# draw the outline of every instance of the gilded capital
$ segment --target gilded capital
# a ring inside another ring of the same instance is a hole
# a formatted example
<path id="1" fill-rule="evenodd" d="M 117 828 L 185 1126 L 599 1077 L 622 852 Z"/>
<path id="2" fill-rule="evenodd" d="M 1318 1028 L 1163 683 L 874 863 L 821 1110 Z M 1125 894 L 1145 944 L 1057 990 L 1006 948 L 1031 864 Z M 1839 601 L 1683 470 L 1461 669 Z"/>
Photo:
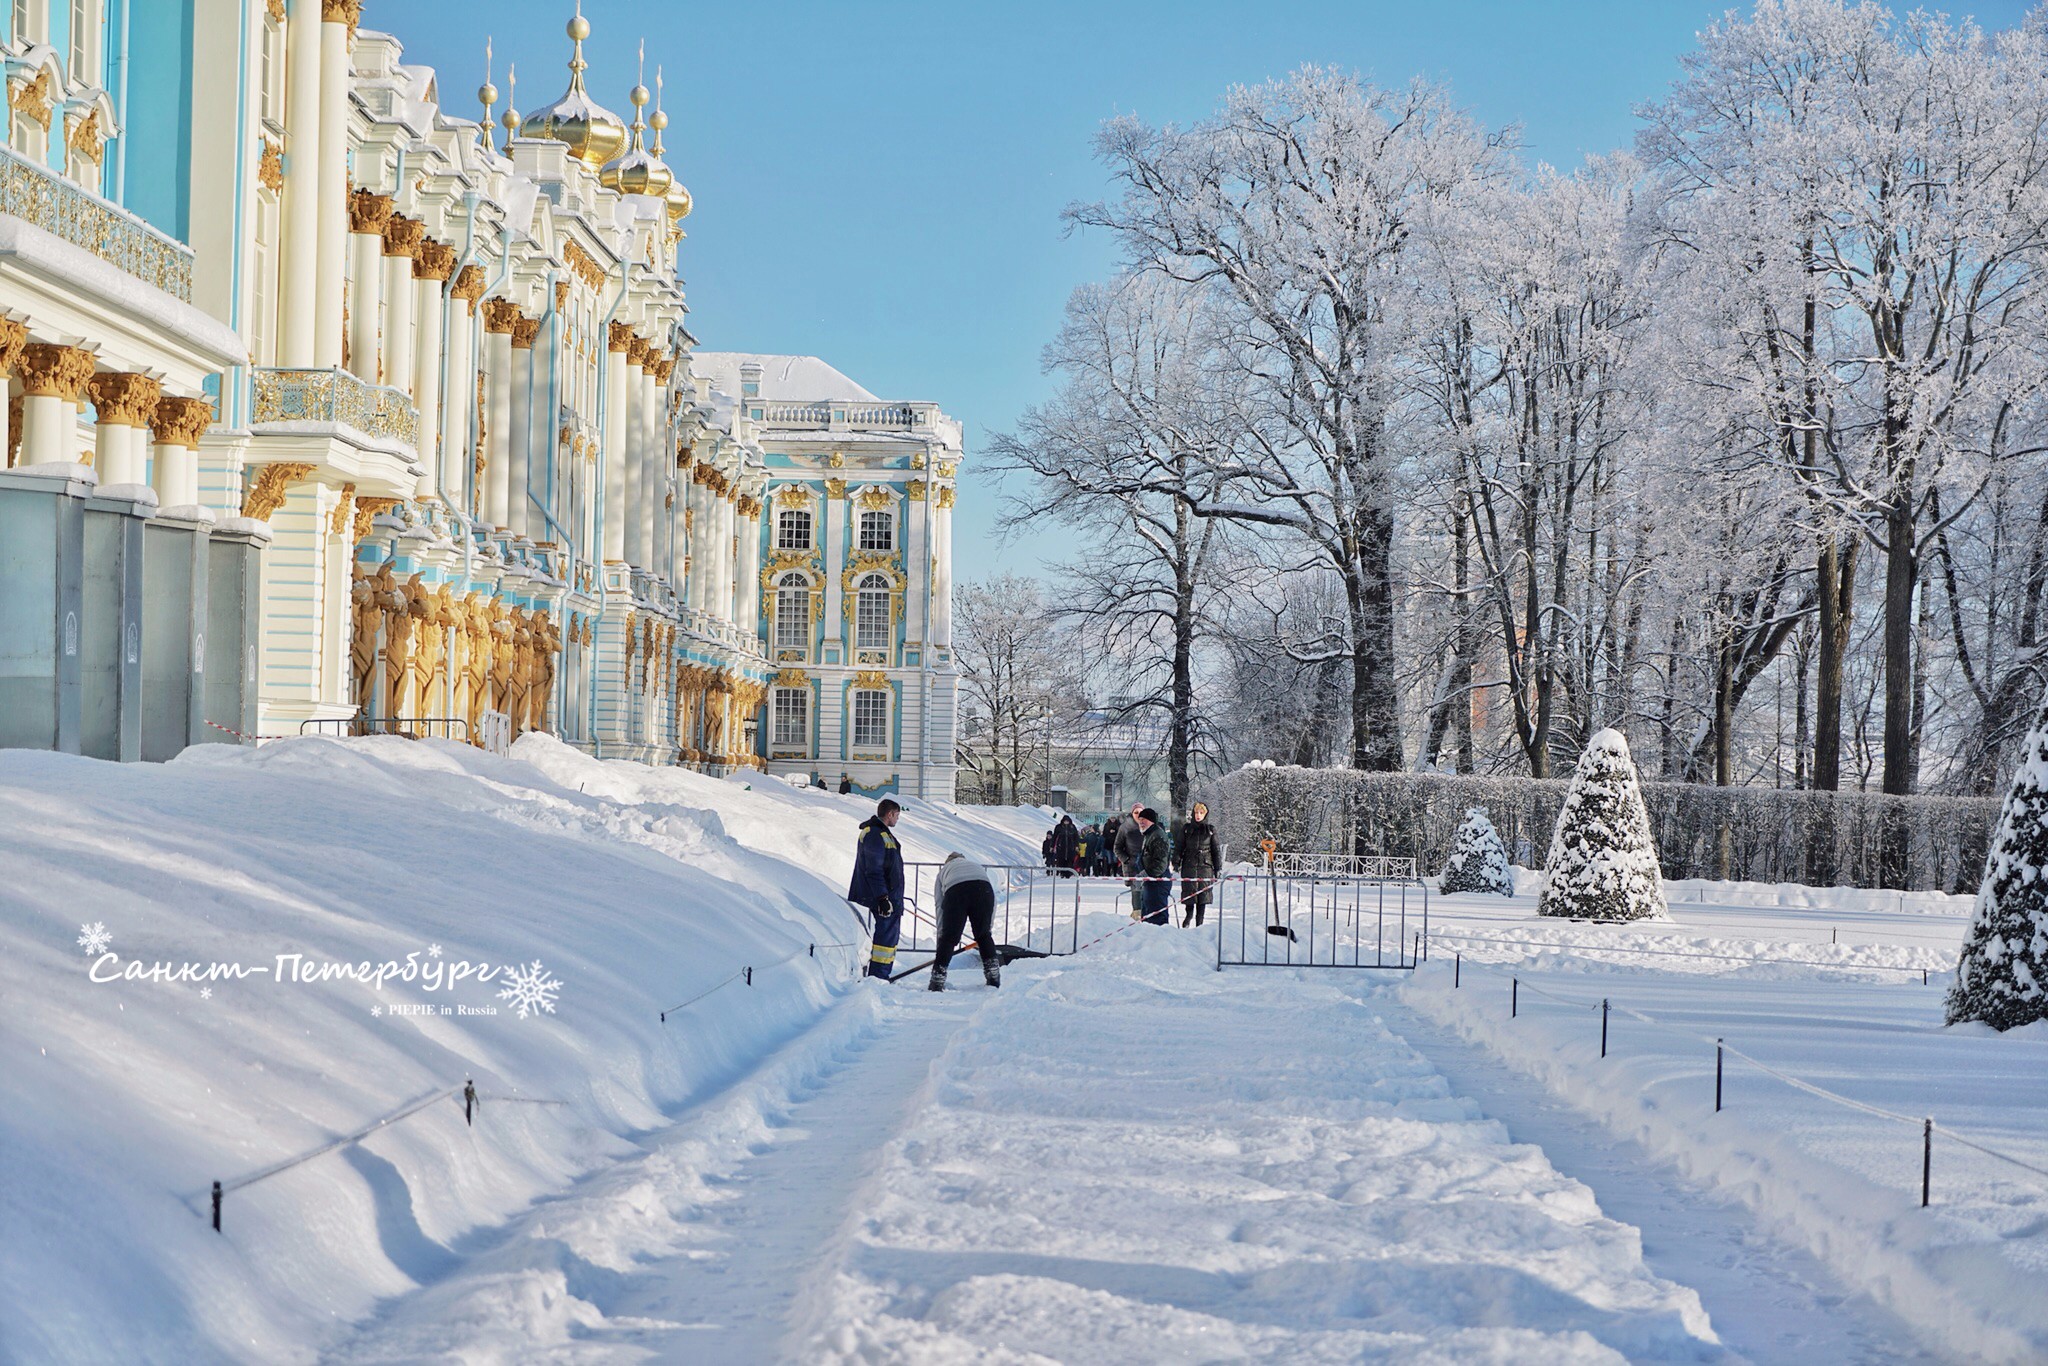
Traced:
<path id="1" fill-rule="evenodd" d="M 315 465 L 303 462 L 273 462 L 252 468 L 253 479 L 245 495 L 241 515 L 267 522 L 275 511 L 283 505 L 289 485 L 313 473 Z"/>
<path id="2" fill-rule="evenodd" d="M 522 315 L 515 319 L 512 326 L 512 346 L 517 349 L 531 349 L 535 344 L 540 326 L 540 320 L 536 318 L 529 318 Z"/>
<path id="3" fill-rule="evenodd" d="M 391 197 L 366 189 L 355 189 L 350 195 L 347 204 L 350 233 L 382 235 L 392 216 L 393 204 Z"/>
<path id="4" fill-rule="evenodd" d="M 571 287 L 571 282 L 567 280 L 558 280 L 554 287 L 554 305 L 556 310 L 560 311 L 566 307 Z"/>
<path id="5" fill-rule="evenodd" d="M 937 506 L 942 509 L 952 509 L 955 504 L 955 486 L 948 485 L 940 489 L 937 496 Z"/>
<path id="6" fill-rule="evenodd" d="M 383 234 L 383 254 L 388 257 L 415 257 L 419 251 L 423 242 L 425 225 L 423 221 L 410 219 L 394 212 L 385 226 Z"/>
<path id="7" fill-rule="evenodd" d="M 912 480 L 907 486 L 906 491 L 910 500 L 914 502 L 921 502 L 925 499 L 926 487 L 925 480 Z"/>
<path id="8" fill-rule="evenodd" d="M 70 403 L 78 403 L 95 370 L 94 354 L 80 348 L 43 344 L 30 344 L 23 347 L 15 366 L 26 395 L 56 397 Z"/>
<path id="9" fill-rule="evenodd" d="M 651 361 L 649 367 L 649 372 L 658 383 L 664 386 L 668 384 L 675 362 L 670 358 Z"/>
<path id="10" fill-rule="evenodd" d="M 439 242 L 430 238 L 424 238 L 420 241 L 418 254 L 414 257 L 413 274 L 416 280 L 446 281 L 452 275 L 455 259 L 455 251 L 452 245 Z"/>
<path id="11" fill-rule="evenodd" d="M 509 334 L 523 315 L 517 305 L 508 300 L 495 298 L 484 301 L 483 306 L 486 333 Z"/>
<path id="12" fill-rule="evenodd" d="M 628 363 L 630 366 L 644 368 L 648 359 L 650 349 L 648 343 L 636 335 L 629 335 L 627 350 Z"/>
<path id="13" fill-rule="evenodd" d="M 105 372 L 94 375 L 87 385 L 86 396 L 95 407 L 98 424 L 137 427 L 150 426 L 162 395 L 161 382 L 145 375 L 123 372 Z"/>
<path id="14" fill-rule="evenodd" d="M 607 349 L 612 352 L 628 352 L 631 344 L 635 339 L 630 324 L 614 321 L 608 324 Z"/>
<path id="15" fill-rule="evenodd" d="M 159 400 L 151 416 L 150 425 L 154 439 L 158 444 L 195 448 L 203 434 L 213 424 L 214 412 L 211 401 L 205 398 L 165 397 Z"/>
<path id="16" fill-rule="evenodd" d="M 825 485 L 827 496 L 832 499 L 844 499 L 847 495 L 848 485 L 846 479 L 834 477 L 826 480 Z"/>
<path id="17" fill-rule="evenodd" d="M 362 0 L 321 0 L 322 22 L 343 23 L 354 29 L 359 22 L 362 8 Z"/>
<path id="18" fill-rule="evenodd" d="M 25 323 L 14 319 L 0 318 L 0 376 L 12 373 L 27 342 L 27 331 Z"/>
<path id="19" fill-rule="evenodd" d="M 482 268 L 474 263 L 466 266 L 456 278 L 450 291 L 453 296 L 470 304 L 472 313 L 486 286 L 486 279 Z"/>

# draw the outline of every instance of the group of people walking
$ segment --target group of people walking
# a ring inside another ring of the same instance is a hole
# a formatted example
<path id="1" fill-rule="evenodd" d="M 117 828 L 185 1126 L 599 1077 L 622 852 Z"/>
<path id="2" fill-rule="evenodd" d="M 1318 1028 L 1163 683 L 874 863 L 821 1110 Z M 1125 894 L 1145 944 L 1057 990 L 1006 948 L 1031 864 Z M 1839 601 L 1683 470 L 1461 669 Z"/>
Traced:
<path id="1" fill-rule="evenodd" d="M 1182 928 L 1202 925 L 1222 867 L 1222 850 L 1204 803 L 1197 802 L 1177 833 L 1171 836 L 1153 808 L 1135 803 L 1127 816 L 1111 815 L 1099 826 L 1079 827 L 1065 814 L 1042 842 L 1046 865 L 1062 875 L 1121 876 L 1128 881 L 1133 919 L 1170 925 L 1177 873 Z M 862 908 L 871 919 L 872 943 L 868 976 L 893 979 L 906 902 L 903 856 L 893 831 L 902 812 L 899 802 L 885 798 L 861 827 L 847 900 Z M 988 870 L 967 855 L 951 852 L 937 875 L 934 892 L 939 924 L 929 989 L 943 992 L 950 963 L 965 933 L 972 931 L 988 986 L 1000 987 L 1001 953 L 992 933 L 995 892 Z"/>

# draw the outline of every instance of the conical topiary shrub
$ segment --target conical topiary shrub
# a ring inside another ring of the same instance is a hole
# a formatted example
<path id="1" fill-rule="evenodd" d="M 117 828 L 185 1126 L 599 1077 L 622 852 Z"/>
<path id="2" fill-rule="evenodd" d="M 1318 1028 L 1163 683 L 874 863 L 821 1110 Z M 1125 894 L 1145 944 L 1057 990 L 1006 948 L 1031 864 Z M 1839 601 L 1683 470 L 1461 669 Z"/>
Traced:
<path id="1" fill-rule="evenodd" d="M 1546 863 L 1546 885 L 1537 907 L 1540 915 L 1613 921 L 1660 917 L 1667 913 L 1659 864 L 1635 770 L 1624 736 L 1609 728 L 1593 735 L 1582 755 L 1560 814 Z"/>
<path id="2" fill-rule="evenodd" d="M 2028 738 L 1993 837 L 1972 920 L 1946 1004 L 1947 1022 L 1984 1021 L 2000 1031 L 2048 1018 L 2048 700 L 2044 702 Z"/>
<path id="3" fill-rule="evenodd" d="M 1466 893 L 1486 893 L 1511 896 L 1514 890 L 1508 857 L 1503 844 L 1485 809 L 1474 807 L 1469 809 L 1456 834 L 1454 848 L 1440 875 L 1439 890 L 1443 894 Z"/>

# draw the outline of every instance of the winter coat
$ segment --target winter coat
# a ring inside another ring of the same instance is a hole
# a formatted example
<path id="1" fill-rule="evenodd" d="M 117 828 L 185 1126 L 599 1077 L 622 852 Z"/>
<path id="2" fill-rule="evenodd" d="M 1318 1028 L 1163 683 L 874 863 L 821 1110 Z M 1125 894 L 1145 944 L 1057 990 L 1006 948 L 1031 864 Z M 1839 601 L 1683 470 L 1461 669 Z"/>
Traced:
<path id="1" fill-rule="evenodd" d="M 1182 826 L 1179 836 L 1175 862 L 1183 879 L 1211 879 L 1217 876 L 1221 865 L 1220 847 L 1213 827 L 1207 821 L 1191 819 Z"/>
<path id="2" fill-rule="evenodd" d="M 1117 834 L 1115 846 L 1116 855 L 1123 871 L 1128 875 L 1136 873 L 1143 858 L 1147 836 L 1134 817 L 1122 823 Z M 1161 839 L 1165 838 L 1162 832 Z"/>
<path id="3" fill-rule="evenodd" d="M 1140 837 L 1140 865 L 1143 876 L 1153 878 L 1170 877 L 1172 872 L 1172 851 L 1167 835 L 1162 825 L 1155 823 L 1147 830 L 1142 830 Z"/>
<path id="4" fill-rule="evenodd" d="M 904 868 L 900 845 L 878 815 L 862 823 L 851 884 L 845 899 L 873 910 L 886 901 L 893 912 L 900 912 L 904 907 Z"/>
<path id="5" fill-rule="evenodd" d="M 944 908 L 948 892 L 957 886 L 976 881 L 993 884 L 986 868 L 971 857 L 955 853 L 950 856 L 942 866 L 936 877 L 934 885 L 934 903 L 940 910 Z"/>
<path id="6" fill-rule="evenodd" d="M 1066 868 L 1073 866 L 1079 841 L 1079 832 L 1070 818 L 1063 817 L 1052 833 L 1053 857 L 1056 866 Z"/>

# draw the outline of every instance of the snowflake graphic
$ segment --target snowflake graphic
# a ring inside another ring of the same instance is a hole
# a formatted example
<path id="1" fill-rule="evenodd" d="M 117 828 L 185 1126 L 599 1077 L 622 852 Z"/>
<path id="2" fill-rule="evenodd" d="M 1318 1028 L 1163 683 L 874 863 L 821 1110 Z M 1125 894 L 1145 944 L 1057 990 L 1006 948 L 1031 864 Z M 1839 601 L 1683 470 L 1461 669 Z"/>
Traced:
<path id="1" fill-rule="evenodd" d="M 436 943 L 429 946 L 427 951 L 430 957 L 438 959 L 443 955 L 443 950 L 441 945 Z"/>
<path id="2" fill-rule="evenodd" d="M 382 1013 L 381 1006 L 377 1005 L 373 1005 L 371 1013 L 373 1017 L 381 1017 Z"/>
<path id="3" fill-rule="evenodd" d="M 111 934 L 102 922 L 95 921 L 90 924 L 81 924 L 81 933 L 77 942 L 87 956 L 97 956 L 106 952 L 111 945 Z"/>
<path id="4" fill-rule="evenodd" d="M 202 1000 L 210 1000 L 212 997 L 212 991 L 210 986 L 202 988 L 199 994 Z"/>
<path id="5" fill-rule="evenodd" d="M 508 987 L 498 993 L 499 998 L 509 1001 L 520 1019 L 540 1011 L 555 1013 L 554 998 L 563 983 L 549 976 L 539 959 L 529 965 L 513 967 L 504 974 Z"/>

